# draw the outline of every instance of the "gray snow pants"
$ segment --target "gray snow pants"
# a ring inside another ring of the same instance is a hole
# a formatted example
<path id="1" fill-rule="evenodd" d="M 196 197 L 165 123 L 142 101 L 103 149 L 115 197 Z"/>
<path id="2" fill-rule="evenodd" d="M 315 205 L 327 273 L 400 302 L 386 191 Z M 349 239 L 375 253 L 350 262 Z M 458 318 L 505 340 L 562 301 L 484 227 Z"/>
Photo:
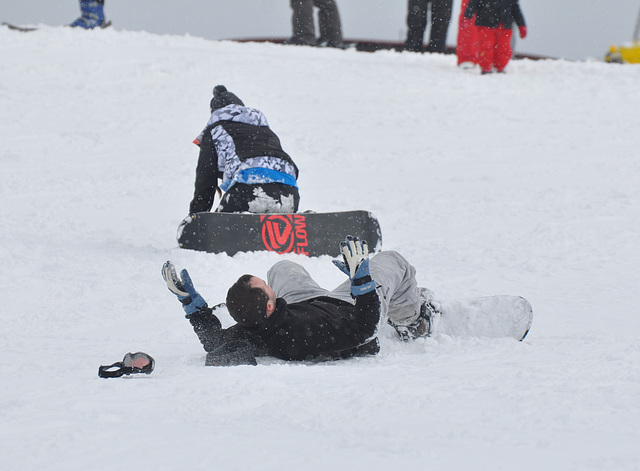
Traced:
<path id="1" fill-rule="evenodd" d="M 331 46 L 337 46 L 341 44 L 343 40 L 342 35 L 341 21 L 335 0 L 291 0 L 290 4 L 293 11 L 292 20 L 293 39 L 305 44 L 312 45 L 316 45 L 315 28 L 313 14 L 313 6 L 319 8 L 318 14 L 320 34 L 320 39 L 325 41 Z"/>
<path id="2" fill-rule="evenodd" d="M 381 319 L 390 319 L 395 325 L 407 325 L 416 320 L 420 312 L 420 291 L 415 278 L 415 268 L 401 255 L 394 251 L 382 251 L 370 258 L 370 273 L 378 286 L 378 292 L 381 303 Z M 274 291 L 277 297 L 284 298 L 287 303 L 294 303 L 322 296 L 330 297 L 351 303 L 355 303 L 350 293 L 350 280 L 348 279 L 333 290 L 329 291 L 319 286 L 302 265 L 294 262 L 285 260 L 276 263 L 267 273 L 267 283 Z"/>

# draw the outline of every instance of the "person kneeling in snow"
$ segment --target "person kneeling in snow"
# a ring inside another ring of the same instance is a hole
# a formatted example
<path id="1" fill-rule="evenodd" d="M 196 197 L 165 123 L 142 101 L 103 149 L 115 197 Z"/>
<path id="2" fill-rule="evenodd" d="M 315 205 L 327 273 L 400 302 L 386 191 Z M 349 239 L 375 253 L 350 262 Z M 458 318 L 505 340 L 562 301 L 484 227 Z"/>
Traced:
<path id="1" fill-rule="evenodd" d="M 194 195 L 190 205 L 190 214 L 211 210 L 216 192 L 226 191 L 215 212 L 288 213 L 298 212 L 299 196 L 297 185 L 298 169 L 292 159 L 282 148 L 278 137 L 270 128 L 262 111 L 245 106 L 241 100 L 222 85 L 213 88 L 213 97 L 210 103 L 211 115 L 205 128 L 194 141 L 200 148 L 196 174 Z M 218 188 L 218 178 L 223 181 Z"/>
<path id="2" fill-rule="evenodd" d="M 256 364 L 256 357 L 269 356 L 291 361 L 323 361 L 378 354 L 379 344 L 376 334 L 380 318 L 386 318 L 404 340 L 428 336 L 437 324 L 440 315 L 431 291 L 417 286 L 414 267 L 396 251 L 383 251 L 369 259 L 367 243 L 349 235 L 341 245 L 342 261 L 333 261 L 350 278 L 332 291 L 321 288 L 301 265 L 291 261 L 278 261 L 268 272 L 266 281 L 252 275 L 243 275 L 227 292 L 226 305 L 231 316 L 237 323 L 226 329 L 194 287 L 187 270 L 183 270 L 179 279 L 172 262 L 165 262 L 162 272 L 168 287 L 182 303 L 187 316 L 207 353 L 206 365 L 223 366 L 246 364 Z"/>

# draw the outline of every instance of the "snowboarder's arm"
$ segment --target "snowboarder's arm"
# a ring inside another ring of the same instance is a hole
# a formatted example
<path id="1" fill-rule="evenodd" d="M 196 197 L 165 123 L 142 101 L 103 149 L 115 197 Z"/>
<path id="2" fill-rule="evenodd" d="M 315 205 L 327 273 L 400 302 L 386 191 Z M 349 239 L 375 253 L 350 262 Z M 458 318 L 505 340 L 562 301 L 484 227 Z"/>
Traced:
<path id="1" fill-rule="evenodd" d="M 203 346 L 205 351 L 210 352 L 221 346 L 223 342 L 223 331 L 220 320 L 213 313 L 213 309 L 207 307 L 191 315 L 186 316 Z"/>
<path id="2" fill-rule="evenodd" d="M 210 132 L 207 128 L 204 133 L 200 146 L 200 150 L 194 187 L 194 195 L 190 205 L 189 213 L 206 212 L 211 210 L 218 187 L 218 179 L 221 175 L 218 169 L 217 161 L 218 159 Z"/>
<path id="3" fill-rule="evenodd" d="M 163 264 L 161 272 L 169 290 L 176 295 L 182 305 L 184 310 L 188 316 L 208 307 L 205 301 L 200 294 L 196 291 L 192 281 L 187 270 L 183 268 L 179 278 L 172 262 L 168 261 Z"/>
<path id="4" fill-rule="evenodd" d="M 182 270 L 179 277 L 172 262 L 168 261 L 163 264 L 162 271 L 162 275 L 170 291 L 177 296 L 182 305 L 188 319 L 192 325 L 206 351 L 210 351 L 216 348 L 221 342 L 222 329 L 220 321 L 212 312 L 221 305 L 219 305 L 209 308 L 203 297 L 197 292 L 189 275 L 186 269 Z"/>
<path id="5" fill-rule="evenodd" d="M 361 335 L 365 336 L 369 339 L 375 335 L 380 316 L 380 300 L 375 289 L 367 293 L 356 297 L 356 316 L 358 320 L 358 329 Z"/>
<path id="6" fill-rule="evenodd" d="M 464 15 L 465 18 L 471 19 L 475 13 L 478 7 L 478 1 L 476 0 L 470 0 L 465 10 Z"/>
<path id="7" fill-rule="evenodd" d="M 515 21 L 519 28 L 524 27 L 526 27 L 524 16 L 520 7 L 519 4 L 518 0 L 516 0 L 513 4 L 513 6 L 512 13 Z M 521 37 L 525 37 L 523 36 L 521 35 Z M 526 32 L 525 35 L 526 37 Z"/>
<path id="8" fill-rule="evenodd" d="M 209 308 L 202 310 L 195 314 L 187 317 L 207 354 L 206 361 L 206 366 L 222 366 L 255 365 L 257 364 L 253 345 L 244 335 L 241 328 L 240 330 L 237 326 L 233 326 L 227 329 L 223 329 L 217 316 L 213 313 L 219 305 L 211 309 Z"/>
<path id="9" fill-rule="evenodd" d="M 368 246 L 367 242 L 356 237 L 351 236 L 347 236 L 344 242 L 341 242 L 340 249 L 343 257 L 343 261 L 333 261 L 333 263 L 351 279 L 351 293 L 354 298 L 368 293 L 375 290 L 376 286 L 375 281 L 371 278 L 369 268 Z"/>

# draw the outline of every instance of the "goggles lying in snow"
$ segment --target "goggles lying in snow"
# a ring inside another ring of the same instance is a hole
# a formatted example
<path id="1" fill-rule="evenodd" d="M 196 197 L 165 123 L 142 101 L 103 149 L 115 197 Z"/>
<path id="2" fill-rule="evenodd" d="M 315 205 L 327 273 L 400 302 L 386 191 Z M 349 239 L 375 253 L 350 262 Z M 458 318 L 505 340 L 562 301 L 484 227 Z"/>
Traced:
<path id="1" fill-rule="evenodd" d="M 155 360 L 149 355 L 143 352 L 137 352 L 135 353 L 127 353 L 124 357 L 122 362 L 117 362 L 111 365 L 104 365 L 99 367 L 98 375 L 102 378 L 113 378 L 120 377 L 124 375 L 128 375 L 140 373 L 150 374 L 153 370 L 155 365 Z"/>

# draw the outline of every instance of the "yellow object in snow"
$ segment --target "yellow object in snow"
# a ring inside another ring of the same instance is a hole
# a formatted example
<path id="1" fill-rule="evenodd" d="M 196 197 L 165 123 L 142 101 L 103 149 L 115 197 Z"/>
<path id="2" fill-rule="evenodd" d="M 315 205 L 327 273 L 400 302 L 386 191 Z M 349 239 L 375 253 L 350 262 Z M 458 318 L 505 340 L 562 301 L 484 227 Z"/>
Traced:
<path id="1" fill-rule="evenodd" d="M 636 64 L 640 63 L 640 41 L 632 41 L 634 42 L 619 46 L 611 46 L 610 50 L 605 57 L 605 62 L 624 63 L 631 63 Z"/>

